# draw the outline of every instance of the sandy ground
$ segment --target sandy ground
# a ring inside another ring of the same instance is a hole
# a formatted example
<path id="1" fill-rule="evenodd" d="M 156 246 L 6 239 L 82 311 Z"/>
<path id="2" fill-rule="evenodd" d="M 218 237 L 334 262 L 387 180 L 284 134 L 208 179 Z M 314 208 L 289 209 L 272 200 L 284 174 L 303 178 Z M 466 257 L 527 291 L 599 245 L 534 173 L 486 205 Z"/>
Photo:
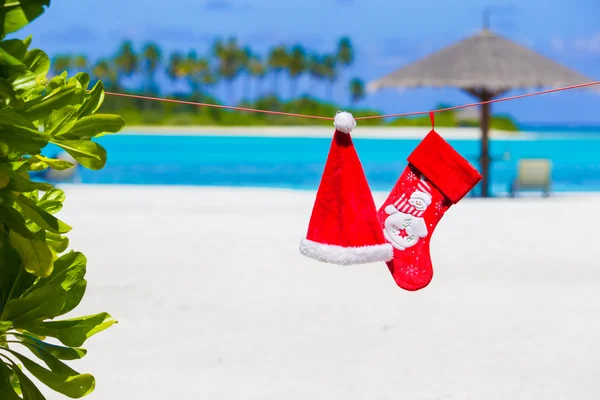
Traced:
<path id="1" fill-rule="evenodd" d="M 266 127 L 262 126 L 250 127 L 246 126 L 236 127 L 210 126 L 128 126 L 120 133 L 130 135 L 175 135 L 208 136 L 216 135 L 227 136 L 296 137 L 321 137 L 330 138 L 333 133 L 333 122 L 332 127 L 320 126 L 298 126 Z M 422 139 L 431 129 L 427 127 L 373 127 L 367 126 L 361 127 L 358 120 L 358 125 L 352 134 L 354 138 L 389 139 Z M 480 139 L 481 131 L 477 128 L 452 128 L 440 127 L 435 130 L 446 139 L 461 140 Z M 538 136 L 534 133 L 522 132 L 511 132 L 495 130 L 490 130 L 490 137 L 499 140 L 533 140 Z"/>
<path id="2" fill-rule="evenodd" d="M 345 267 L 320 263 L 299 255 L 298 244 L 306 230 L 315 192 L 246 189 L 66 186 L 68 200 L 61 217 L 73 226 L 72 245 L 88 255 L 88 294 L 76 314 L 110 311 L 121 323 L 88 341 L 89 356 L 69 364 L 82 372 L 95 373 L 98 387 L 89 400 L 250 399 L 354 400 L 363 399 L 442 400 L 600 399 L 600 250 L 596 226 L 600 196 L 569 196 L 547 199 L 464 200 L 448 212 L 432 237 L 435 278 L 428 288 L 412 294 L 397 287 L 384 264 Z M 385 194 L 376 194 L 379 205 Z"/>

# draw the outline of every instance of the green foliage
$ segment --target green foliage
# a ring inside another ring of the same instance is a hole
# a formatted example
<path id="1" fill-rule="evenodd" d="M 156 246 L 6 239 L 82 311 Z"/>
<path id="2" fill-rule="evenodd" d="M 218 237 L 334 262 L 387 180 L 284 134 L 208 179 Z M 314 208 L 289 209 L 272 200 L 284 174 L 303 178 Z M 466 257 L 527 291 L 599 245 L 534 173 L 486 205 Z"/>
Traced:
<path id="1" fill-rule="evenodd" d="M 38 17 L 44 12 L 46 7 L 50 5 L 50 0 L 4 0 L 0 2 L 0 40 L 4 38 L 7 34 L 15 32 L 19 30 Z"/>
<path id="2" fill-rule="evenodd" d="M 353 78 L 350 82 L 349 86 L 351 97 L 352 104 L 356 103 L 363 99 L 366 95 L 366 88 L 364 82 L 359 78 Z"/>
<path id="3" fill-rule="evenodd" d="M 186 126 L 194 125 L 213 126 L 285 126 L 314 125 L 331 126 L 330 121 L 325 121 L 309 119 L 235 111 L 230 111 L 222 109 L 168 103 L 149 110 L 140 109 L 132 99 L 120 99 L 109 97 L 102 107 L 103 110 L 120 110 L 121 115 L 127 120 L 129 125 Z M 283 101 L 273 96 L 260 97 L 255 102 L 242 102 L 238 106 L 269 110 L 331 117 L 340 109 L 338 105 L 324 102 L 318 99 L 305 96 L 287 101 Z M 431 127 L 428 115 L 408 118 L 404 117 L 388 120 L 377 118 L 358 121 L 359 126 Z M 457 127 L 461 126 L 453 111 L 436 114 L 436 126 L 443 127 Z M 509 116 L 492 117 L 492 125 L 493 129 L 511 130 L 518 131 L 517 126 Z M 357 117 L 381 115 L 381 110 L 349 107 L 344 109 Z M 207 102 L 218 104 L 218 100 L 211 98 L 205 98 Z M 470 126 L 479 126 L 476 121 Z M 503 126 L 497 123 L 503 119 Z"/>
<path id="4" fill-rule="evenodd" d="M 334 88 L 356 60 L 356 52 L 349 37 L 341 37 L 332 52 L 316 53 L 298 44 L 288 45 L 277 44 L 260 56 L 255 50 L 241 44 L 234 37 L 226 39 L 217 38 L 208 54 L 199 57 L 193 49 L 186 53 L 177 51 L 166 56 L 156 43 L 146 43 L 137 48 L 129 41 L 123 41 L 114 57 L 102 58 L 92 65 L 87 65 L 85 57 L 81 55 L 59 55 L 54 59 L 53 67 L 88 69 L 96 79 L 102 79 L 108 90 L 132 93 L 149 96 L 158 96 L 159 90 L 155 77 L 160 68 L 173 82 L 186 84 L 188 90 L 171 94 L 171 98 L 186 101 L 233 105 L 235 90 L 242 90 L 240 106 L 263 109 L 265 104 L 273 105 L 271 110 L 304 113 L 310 108 L 314 115 L 331 117 L 339 109 L 348 109 L 332 102 Z M 180 104 L 180 105 L 119 97 L 109 97 L 104 103 L 102 112 L 117 112 L 125 117 L 129 125 L 223 125 L 230 126 L 255 125 L 321 124 L 314 120 L 244 113 Z M 379 111 L 362 109 L 357 107 L 367 94 L 365 82 L 358 77 L 353 77 L 346 83 L 349 94 L 349 102 L 355 116 L 383 114 Z M 360 121 L 360 125 L 429 126 L 428 117 L 400 118 L 389 121 L 377 119 Z M 452 112 L 439 113 L 439 126 L 476 126 L 478 122 L 462 121 Z M 492 118 L 492 128 L 505 130 L 517 130 L 516 125 L 509 117 L 500 116 Z M 135 88 L 127 86 L 127 82 L 117 78 L 135 75 L 142 84 Z M 215 84 L 225 82 L 226 93 L 215 93 Z M 299 85 L 301 81 L 307 82 L 309 95 L 300 91 Z M 281 100 L 282 94 L 289 95 L 290 100 Z M 303 109 L 293 109 L 290 105 L 302 105 Z M 287 78 L 288 84 L 282 84 L 282 78 Z"/>
<path id="5" fill-rule="evenodd" d="M 55 216 L 62 208 L 65 197 L 64 193 L 50 184 L 31 180 L 29 172 L 49 169 L 63 170 L 75 167 L 72 163 L 42 155 L 43 150 L 49 142 L 60 147 L 85 168 L 100 169 L 106 164 L 106 151 L 92 139 L 108 133 L 116 133 L 124 127 L 124 120 L 117 115 L 97 113 L 104 100 L 103 84 L 99 81 L 89 90 L 90 76 L 83 72 L 70 77 L 65 72 L 49 80 L 46 76 L 50 68 L 50 59 L 40 49 L 29 49 L 32 39 L 21 40 L 13 39 L 0 42 L 0 400 L 44 400 L 35 383 L 21 370 L 25 369 L 36 379 L 53 390 L 72 398 L 80 398 L 90 393 L 95 388 L 95 378 L 89 374 L 79 374 L 62 361 L 81 359 L 87 351 L 79 347 L 90 337 L 117 322 L 106 313 L 60 320 L 54 319 L 73 311 L 82 300 L 87 284 L 85 279 L 87 260 L 81 252 L 68 251 L 70 226 Z M 41 14 L 49 1 L 21 1 L 0 2 L 0 36 L 15 31 Z M 35 361 L 22 353 L 25 348 L 40 361 Z M 122 69 L 132 68 L 125 56 Z"/>
<path id="6" fill-rule="evenodd" d="M 491 118 L 490 125 L 490 129 L 500 130 L 508 132 L 512 132 L 517 133 L 519 130 L 518 124 L 516 122 L 511 116 L 505 115 L 496 115 Z M 474 120 L 472 121 L 463 121 L 460 125 L 467 127 L 478 127 L 480 121 Z"/>

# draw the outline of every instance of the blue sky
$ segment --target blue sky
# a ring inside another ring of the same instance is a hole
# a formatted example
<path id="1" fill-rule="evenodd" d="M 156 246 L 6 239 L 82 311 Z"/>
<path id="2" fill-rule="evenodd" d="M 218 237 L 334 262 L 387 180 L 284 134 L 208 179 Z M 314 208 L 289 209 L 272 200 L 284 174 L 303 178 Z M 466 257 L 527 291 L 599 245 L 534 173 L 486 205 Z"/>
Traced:
<path id="1" fill-rule="evenodd" d="M 66 52 L 85 52 L 92 60 L 115 52 L 121 39 L 130 39 L 139 46 L 146 41 L 156 41 L 167 51 L 196 49 L 200 54 L 208 51 L 215 37 L 236 36 L 240 42 L 262 51 L 275 44 L 302 44 L 317 51 L 333 51 L 340 35 L 349 35 L 356 45 L 356 64 L 341 76 L 335 91 L 335 99 L 342 104 L 348 103 L 347 82 L 351 76 L 359 76 L 368 81 L 382 76 L 433 51 L 476 32 L 482 26 L 482 10 L 484 6 L 492 6 L 491 29 L 600 81 L 600 2 L 596 0 L 535 0 L 512 2 L 465 0 L 451 2 L 439 0 L 406 1 L 378 0 L 168 0 L 104 0 L 100 1 L 54 0 L 48 12 L 16 36 L 34 35 L 34 46 L 42 48 L 51 55 Z M 579 123 L 600 124 L 600 95 L 583 90 L 571 91 L 494 105 L 494 112 L 510 112 L 522 123 Z M 377 108 L 387 113 L 428 110 L 439 102 L 458 104 L 471 102 L 472 98 L 454 89 L 415 89 L 402 92 L 387 90 L 369 95 L 361 105 Z M 322 96 L 327 93 L 326 88 L 318 86 L 315 94 Z M 287 93 L 287 81 L 282 80 L 283 94 Z"/>

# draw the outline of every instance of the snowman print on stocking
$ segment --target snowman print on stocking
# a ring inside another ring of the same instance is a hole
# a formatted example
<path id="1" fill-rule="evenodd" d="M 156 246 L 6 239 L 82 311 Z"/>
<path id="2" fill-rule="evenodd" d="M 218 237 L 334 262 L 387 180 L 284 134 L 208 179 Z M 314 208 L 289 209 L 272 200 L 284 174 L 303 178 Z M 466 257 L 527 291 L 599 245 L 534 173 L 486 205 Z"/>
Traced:
<path id="1" fill-rule="evenodd" d="M 395 248 L 399 250 L 404 250 L 417 244 L 420 239 L 427 237 L 428 231 L 423 215 L 425 211 L 432 201 L 431 189 L 428 183 L 421 177 L 416 190 L 412 193 L 408 199 L 403 193 L 399 199 L 385 208 L 385 212 L 388 216 L 384 223 L 384 235 L 387 241 Z"/>

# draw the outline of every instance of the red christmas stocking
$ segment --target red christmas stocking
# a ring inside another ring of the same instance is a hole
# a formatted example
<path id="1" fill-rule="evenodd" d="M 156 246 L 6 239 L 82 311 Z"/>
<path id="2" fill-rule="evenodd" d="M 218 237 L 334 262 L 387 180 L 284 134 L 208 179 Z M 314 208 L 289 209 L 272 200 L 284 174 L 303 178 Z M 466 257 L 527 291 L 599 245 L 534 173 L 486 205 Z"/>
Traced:
<path id="1" fill-rule="evenodd" d="M 432 129 L 407 159 L 408 164 L 378 214 L 385 238 L 394 248 L 394 258 L 386 263 L 399 287 L 412 291 L 422 289 L 429 284 L 433 276 L 433 271 L 429 248 L 430 239 L 438 223 L 446 211 L 464 197 L 481 179 L 481 175 L 434 130 L 433 114 L 429 114 L 432 121 Z"/>

